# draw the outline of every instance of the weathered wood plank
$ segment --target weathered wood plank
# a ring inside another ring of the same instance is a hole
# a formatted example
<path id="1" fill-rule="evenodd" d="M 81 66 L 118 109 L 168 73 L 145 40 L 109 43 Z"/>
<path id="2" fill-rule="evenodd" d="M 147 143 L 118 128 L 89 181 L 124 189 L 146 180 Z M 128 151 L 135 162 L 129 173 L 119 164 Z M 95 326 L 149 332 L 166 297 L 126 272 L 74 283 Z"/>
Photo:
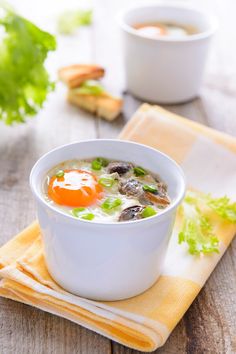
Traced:
<path id="1" fill-rule="evenodd" d="M 101 354 L 110 354 L 111 352 L 109 341 L 97 334 L 66 320 L 28 306 L 4 298 L 1 302 L 0 343 L 0 352 L 3 354 L 30 354 L 34 353 L 41 354 L 53 353 L 62 354 L 82 354 L 86 353 Z"/>

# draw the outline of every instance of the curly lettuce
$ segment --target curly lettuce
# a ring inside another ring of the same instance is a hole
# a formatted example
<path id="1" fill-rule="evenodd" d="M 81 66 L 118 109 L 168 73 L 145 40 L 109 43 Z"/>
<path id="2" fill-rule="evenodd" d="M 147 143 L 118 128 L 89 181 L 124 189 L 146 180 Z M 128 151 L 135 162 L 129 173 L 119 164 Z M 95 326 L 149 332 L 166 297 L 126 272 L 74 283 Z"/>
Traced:
<path id="1" fill-rule="evenodd" d="M 212 199 L 209 194 L 207 197 L 206 195 L 206 201 L 208 206 L 221 217 L 233 223 L 236 223 L 236 201 L 235 203 L 231 203 L 229 198 L 226 196 L 219 198 Z"/>
<path id="2" fill-rule="evenodd" d="M 54 51 L 56 48 L 56 41 L 54 36 L 40 29 L 31 22 L 13 12 L 5 7 L 0 7 L 0 30 L 2 34 L 0 44 L 0 117 L 6 124 L 10 125 L 15 122 L 20 123 L 25 122 L 26 118 L 34 115 L 42 108 L 43 104 L 47 97 L 48 93 L 54 89 L 54 84 L 50 79 L 47 71 L 44 66 L 44 63 L 49 51 Z"/>
<path id="3" fill-rule="evenodd" d="M 219 253 L 219 240 L 213 231 L 213 227 L 207 215 L 209 211 L 217 214 L 221 218 L 226 220 L 232 223 L 236 223 L 236 203 L 232 203 L 228 197 L 214 198 L 209 194 L 207 195 L 188 191 L 185 198 L 180 207 L 180 212 L 182 216 L 182 225 L 178 237 L 179 243 L 187 243 L 189 254 L 196 255 L 214 253 Z"/>

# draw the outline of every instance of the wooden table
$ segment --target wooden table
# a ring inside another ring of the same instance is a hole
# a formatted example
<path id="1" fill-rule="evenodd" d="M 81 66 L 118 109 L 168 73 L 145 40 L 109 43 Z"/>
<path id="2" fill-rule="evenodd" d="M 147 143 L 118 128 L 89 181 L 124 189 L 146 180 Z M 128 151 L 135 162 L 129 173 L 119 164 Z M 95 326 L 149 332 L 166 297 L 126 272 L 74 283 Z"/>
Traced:
<path id="1" fill-rule="evenodd" d="M 122 55 L 120 47 L 119 36 L 114 19 L 114 14 L 126 1 L 96 0 L 95 5 L 95 21 L 91 28 L 79 31 L 77 35 L 70 37 L 58 37 L 58 50 L 49 60 L 49 68 L 53 73 L 59 66 L 77 62 L 96 62 L 106 66 L 107 74 L 104 83 L 115 92 L 124 92 L 124 114 L 112 124 L 80 111 L 65 102 L 65 88 L 58 84 L 56 92 L 51 95 L 43 111 L 34 119 L 21 126 L 9 127 L 0 124 L 0 238 L 1 245 L 35 219 L 35 208 L 28 182 L 28 178 L 31 167 L 40 155 L 59 145 L 77 140 L 93 138 L 116 137 L 141 102 L 124 91 L 124 82 L 122 66 Z M 164 347 L 158 349 L 156 353 L 170 354 L 195 353 L 228 354 L 236 352 L 236 262 L 236 242 L 233 242 L 205 286 L 184 317 L 174 330 Z M 68 354 L 79 353 L 86 354 L 109 353 L 120 354 L 137 353 L 68 321 L 28 306 L 8 300 L 0 299 L 0 353 L 5 354 L 33 353 L 38 354 Z M 165 107 L 172 111 L 230 134 L 236 136 L 236 39 L 235 22 L 236 4 L 235 0 L 203 0 L 197 2 L 205 9 L 214 10 L 220 18 L 221 28 L 214 42 L 206 73 L 205 80 L 200 96 L 193 101 L 185 104 Z M 28 0 L 22 0 L 20 4 L 12 0 L 25 16 L 33 19 L 46 28 L 53 30 L 54 22 L 53 15 L 61 2 L 42 0 L 30 6 Z"/>

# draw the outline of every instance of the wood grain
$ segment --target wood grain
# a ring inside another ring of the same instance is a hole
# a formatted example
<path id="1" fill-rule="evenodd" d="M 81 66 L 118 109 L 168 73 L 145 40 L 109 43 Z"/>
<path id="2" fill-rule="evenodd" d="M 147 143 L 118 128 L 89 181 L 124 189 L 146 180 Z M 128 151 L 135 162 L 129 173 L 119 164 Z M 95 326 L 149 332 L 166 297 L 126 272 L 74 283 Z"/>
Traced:
<path id="1" fill-rule="evenodd" d="M 107 73 L 104 83 L 115 94 L 124 94 L 124 112 L 116 121 L 109 123 L 78 110 L 65 102 L 65 88 L 59 83 L 55 93 L 51 95 L 44 109 L 39 116 L 25 125 L 12 128 L 0 124 L 0 223 L 1 227 L 0 244 L 4 243 L 35 218 L 35 210 L 28 184 L 28 178 L 31 167 L 40 155 L 59 145 L 77 140 L 95 138 L 116 137 L 141 102 L 125 91 L 125 86 L 119 34 L 114 18 L 117 11 L 124 5 L 138 2 L 134 0 L 124 1 L 94 0 L 95 16 L 94 25 L 89 29 L 81 30 L 77 35 L 70 37 L 59 36 L 57 55 L 49 59 L 49 66 L 55 76 L 57 67 L 75 62 L 96 62 L 106 67 Z M 155 350 L 157 354 L 232 354 L 236 352 L 236 239 L 228 250 L 201 292 L 162 348 Z M 72 354 L 76 353 L 89 354 L 138 354 L 138 352 L 127 348 L 63 319 L 46 313 L 25 305 L 0 298 L 0 354 L 23 354 L 27 353 L 46 354 Z M 221 22 L 221 28 L 213 43 L 211 55 L 207 66 L 205 80 L 199 97 L 193 101 L 180 105 L 165 106 L 171 111 L 236 136 L 236 46 L 235 16 L 236 10 L 236 0 L 195 0 L 199 7 L 216 12 Z M 52 16 L 55 4 L 48 10 L 47 15 L 42 16 L 42 7 L 48 6 L 46 1 L 36 2 L 33 11 L 28 0 L 24 0 L 21 5 L 22 12 L 47 28 L 52 29 Z M 16 8 L 20 6 L 18 1 L 12 1 Z"/>

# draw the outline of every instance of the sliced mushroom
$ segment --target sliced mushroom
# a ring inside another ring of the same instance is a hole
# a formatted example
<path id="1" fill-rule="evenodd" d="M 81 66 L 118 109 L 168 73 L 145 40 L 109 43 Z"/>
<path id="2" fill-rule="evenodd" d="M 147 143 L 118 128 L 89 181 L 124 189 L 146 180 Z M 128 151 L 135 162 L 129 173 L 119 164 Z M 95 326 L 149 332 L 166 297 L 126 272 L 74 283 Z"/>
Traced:
<path id="1" fill-rule="evenodd" d="M 142 218 L 142 216 L 141 214 L 144 208 L 144 207 L 139 205 L 135 205 L 127 208 L 122 211 L 119 217 L 118 221 L 124 221 L 137 220 Z"/>
<path id="2" fill-rule="evenodd" d="M 128 172 L 133 166 L 131 163 L 125 162 L 110 162 L 107 167 L 108 174 L 109 173 L 113 173 L 117 172 L 120 175 L 122 175 Z"/>
<path id="3" fill-rule="evenodd" d="M 129 196 L 136 197 L 142 205 L 151 205 L 155 204 L 160 207 L 165 207 L 170 204 L 170 201 L 164 189 L 160 189 L 155 193 L 147 192 L 143 191 L 143 184 L 137 180 L 132 178 L 129 178 L 131 179 L 121 181 L 118 188 L 120 193 Z"/>
<path id="4" fill-rule="evenodd" d="M 137 198 L 139 202 L 143 205 L 150 205 L 154 204 L 152 202 L 145 191 L 143 189 L 143 184 L 137 180 L 132 178 L 129 178 L 131 179 L 121 181 L 118 188 L 120 193 L 129 196 Z"/>
<path id="5" fill-rule="evenodd" d="M 170 204 L 170 201 L 166 194 L 162 196 L 148 192 L 146 192 L 145 195 L 146 198 L 152 203 L 157 205 L 161 207 L 165 207 Z"/>
<path id="6" fill-rule="evenodd" d="M 138 199 L 141 204 L 144 205 L 153 205 L 154 203 L 152 201 L 149 197 L 147 193 L 148 192 L 143 192 L 139 197 Z"/>
<path id="7" fill-rule="evenodd" d="M 121 181 L 118 188 L 120 193 L 123 194 L 130 196 L 137 197 L 137 198 L 141 196 L 144 192 L 143 193 L 142 182 L 141 184 L 138 180 L 131 178 L 130 179 Z"/>

